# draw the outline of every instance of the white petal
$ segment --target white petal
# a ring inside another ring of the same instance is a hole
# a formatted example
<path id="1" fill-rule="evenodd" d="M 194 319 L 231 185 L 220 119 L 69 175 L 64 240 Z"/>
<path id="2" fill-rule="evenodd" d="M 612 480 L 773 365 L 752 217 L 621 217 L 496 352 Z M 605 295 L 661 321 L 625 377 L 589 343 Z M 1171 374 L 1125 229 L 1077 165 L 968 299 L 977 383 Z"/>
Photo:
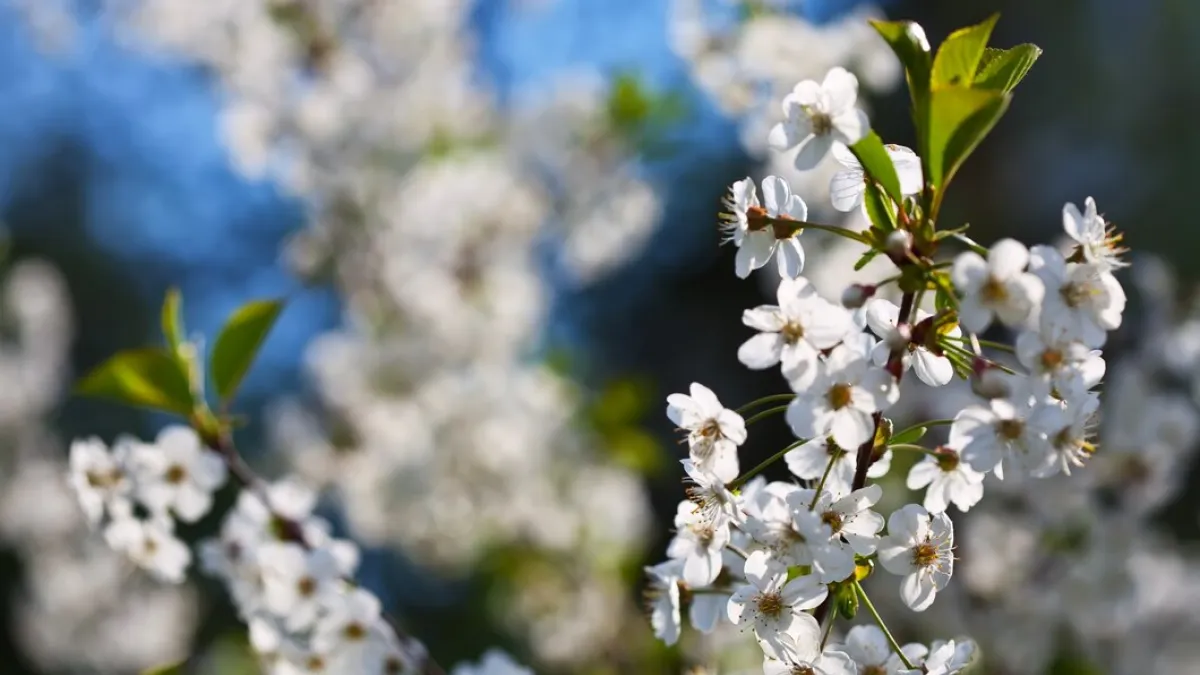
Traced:
<path id="1" fill-rule="evenodd" d="M 989 251 L 988 260 L 988 265 L 992 274 L 999 279 L 1008 279 L 1023 271 L 1029 262 L 1029 252 L 1024 245 L 1011 238 L 1006 238 L 995 243 Z"/>
<path id="2" fill-rule="evenodd" d="M 749 232 L 744 238 L 735 259 L 735 272 L 741 278 L 747 278 L 752 271 L 765 265 L 774 251 L 776 243 L 772 233 L 765 231 Z"/>
<path id="3" fill-rule="evenodd" d="M 770 215 L 777 216 L 784 210 L 791 195 L 790 189 L 786 181 L 777 176 L 771 175 L 762 180 L 762 189 L 764 205 Z"/>
<path id="4" fill-rule="evenodd" d="M 831 134 L 811 135 L 803 141 L 797 154 L 794 163 L 797 170 L 806 171 L 813 169 L 818 165 L 828 152 L 834 141 Z"/>
<path id="5" fill-rule="evenodd" d="M 853 145 L 864 138 L 870 130 L 869 120 L 865 112 L 856 108 L 831 118 L 832 123 L 838 140 L 848 145 Z"/>
<path id="6" fill-rule="evenodd" d="M 850 212 L 857 208 L 862 202 L 866 187 L 865 180 L 865 174 L 860 170 L 852 170 L 840 171 L 832 177 L 830 185 L 830 194 L 833 207 L 837 210 L 843 212 Z M 844 147 L 839 144 L 835 144 L 833 148 Z"/>
<path id="7" fill-rule="evenodd" d="M 742 364 L 753 370 L 760 370 L 769 368 L 779 363 L 781 350 L 785 341 L 780 333 L 759 333 L 751 338 L 741 345 L 737 353 L 738 359 Z"/>
<path id="8" fill-rule="evenodd" d="M 910 609 L 917 612 L 923 611 L 931 606 L 936 596 L 937 589 L 931 577 L 925 574 L 909 574 L 903 580 L 901 586 L 901 596 Z"/>
<path id="9" fill-rule="evenodd" d="M 979 255 L 972 251 L 967 251 L 956 257 L 953 263 L 951 274 L 952 280 L 956 288 L 961 292 L 968 294 L 974 293 L 986 282 L 989 272 L 987 262 Z"/>
<path id="10" fill-rule="evenodd" d="M 826 75 L 821 86 L 822 91 L 828 98 L 830 114 L 839 114 L 852 108 L 856 104 L 858 91 L 858 80 L 853 74 L 841 67 L 833 67 Z"/>
<path id="11" fill-rule="evenodd" d="M 684 560 L 683 579 L 688 585 L 697 588 L 709 585 L 716 579 L 722 568 L 722 559 L 720 551 L 700 551 Z"/>
<path id="12" fill-rule="evenodd" d="M 937 356 L 924 349 L 917 349 L 914 354 L 913 370 L 921 381 L 930 386 L 942 386 L 950 382 L 953 377 L 953 366 L 949 359 L 943 356 Z"/>
<path id="13" fill-rule="evenodd" d="M 778 252 L 778 264 L 780 276 L 784 278 L 793 279 L 799 277 L 804 268 L 805 258 L 805 253 L 800 241 L 795 237 L 779 241 Z"/>

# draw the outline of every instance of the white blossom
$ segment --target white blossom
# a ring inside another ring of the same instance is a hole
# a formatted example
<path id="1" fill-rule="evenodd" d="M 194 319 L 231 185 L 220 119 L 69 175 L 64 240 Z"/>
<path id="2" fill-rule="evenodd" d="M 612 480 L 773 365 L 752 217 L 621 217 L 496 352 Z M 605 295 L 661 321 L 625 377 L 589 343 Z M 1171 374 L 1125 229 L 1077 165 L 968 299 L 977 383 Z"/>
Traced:
<path id="1" fill-rule="evenodd" d="M 675 523 L 677 534 L 668 547 L 668 556 L 683 561 L 683 579 L 690 586 L 701 587 L 712 583 L 722 571 L 723 552 L 730 541 L 729 519 L 719 511 L 704 511 L 688 499 L 678 505 Z"/>
<path id="2" fill-rule="evenodd" d="M 814 168 L 825 156 L 836 142 L 852 146 L 870 131 L 866 114 L 856 107 L 858 92 L 858 79 L 844 68 L 836 67 L 828 72 L 821 83 L 811 80 L 801 81 L 783 101 L 782 106 L 785 120 L 771 128 L 768 141 L 772 148 L 782 151 L 801 146 L 794 163 L 801 172 Z"/>
<path id="3" fill-rule="evenodd" d="M 699 383 L 693 383 L 690 388 L 690 395 L 672 394 L 668 397 L 667 416 L 681 429 L 686 431 L 690 457 L 699 470 L 709 472 L 726 482 L 731 481 L 738 475 L 739 469 L 736 447 L 745 442 L 747 435 L 744 420 L 739 414 L 724 407 L 712 391 Z"/>
<path id="4" fill-rule="evenodd" d="M 994 316 L 1010 327 L 1020 326 L 1029 320 L 1043 298 L 1043 287 L 1037 276 L 1025 271 L 1030 261 L 1030 253 L 1022 244 L 1011 239 L 1002 239 L 992 246 L 986 260 L 974 251 L 964 252 L 955 259 L 952 271 L 953 283 L 963 295 L 959 310 L 959 320 L 965 329 L 978 333 L 986 329 Z"/>
<path id="5" fill-rule="evenodd" d="M 188 427 L 173 425 L 165 428 L 159 433 L 153 445 L 138 444 L 133 450 L 132 458 L 137 474 L 137 499 L 157 514 L 170 512 L 185 522 L 196 522 L 211 509 L 213 493 L 225 483 L 227 472 L 225 462 L 220 456 L 204 447 L 196 433 Z"/>
<path id="6" fill-rule="evenodd" d="M 784 279 L 779 285 L 777 291 L 778 305 L 762 305 L 744 312 L 742 320 L 744 324 L 761 332 L 742 344 L 738 351 L 739 361 L 751 369 L 765 369 L 780 363 L 785 377 L 794 382 L 810 382 L 816 375 L 819 352 L 833 347 L 851 333 L 853 325 L 850 313 L 843 308 L 820 297 L 807 279 L 799 278 L 794 280 Z"/>
<path id="7" fill-rule="evenodd" d="M 818 606 L 827 597 L 827 589 L 811 575 L 800 576 L 789 581 L 787 568 L 773 562 L 765 551 L 756 551 L 747 558 L 744 571 L 748 583 L 738 587 L 730 598 L 727 609 L 730 621 L 736 625 L 748 624 L 769 656 L 782 654 L 785 648 L 780 637 L 786 635 L 796 639 L 819 639 L 819 627 L 813 616 L 802 611 Z"/>
<path id="8" fill-rule="evenodd" d="M 965 512 L 980 501 L 983 495 L 985 474 L 972 468 L 970 464 L 962 460 L 960 453 L 952 448 L 944 446 L 937 449 L 935 454 L 926 455 L 910 469 L 905 485 L 911 490 L 926 489 L 923 505 L 931 513 L 940 513 L 946 511 L 950 504 L 954 504 L 960 511 Z"/>
<path id="9" fill-rule="evenodd" d="M 1120 237 L 1113 234 L 1104 218 L 1097 213 L 1097 207 L 1093 197 L 1088 197 L 1085 201 L 1085 208 L 1082 214 L 1073 202 L 1065 204 L 1063 210 L 1063 224 L 1065 233 L 1076 243 L 1084 261 L 1096 264 L 1105 269 L 1112 270 L 1129 265 L 1120 259 L 1123 249 L 1119 247 Z"/>
<path id="10" fill-rule="evenodd" d="M 1030 269 L 1041 279 L 1045 289 L 1040 324 L 1041 332 L 1080 341 L 1091 347 L 1101 347 L 1106 339 L 1106 333 L 1119 327 L 1126 302 L 1124 290 L 1111 272 L 1098 264 L 1067 262 L 1057 250 L 1047 246 L 1036 246 L 1031 250 Z"/>
<path id="11" fill-rule="evenodd" d="M 767 176 L 762 183 L 764 203 L 760 203 L 753 181 L 749 178 L 734 183 L 725 201 L 727 222 L 724 227 L 727 237 L 738 249 L 735 261 L 735 271 L 740 278 L 747 278 L 751 272 L 764 266 L 776 255 L 780 277 L 796 278 L 804 268 L 805 252 L 799 240 L 800 230 L 773 221 L 807 221 L 808 207 L 798 195 L 794 195 L 786 181 L 776 176 Z"/>
<path id="12" fill-rule="evenodd" d="M 809 439 L 829 435 L 840 447 L 854 449 L 871 438 L 874 430 L 873 414 L 888 407 L 896 401 L 899 395 L 895 379 L 883 369 L 874 366 L 870 360 L 870 354 L 876 342 L 869 336 L 861 334 L 846 340 L 831 350 L 827 357 L 821 360 L 816 377 L 811 385 L 798 392 L 787 411 L 787 420 L 796 436 Z"/>
<path id="13" fill-rule="evenodd" d="M 933 603 L 937 593 L 945 587 L 953 573 L 953 524 L 945 513 L 931 514 L 921 506 L 910 504 L 892 513 L 888 520 L 888 532 L 878 546 L 879 560 L 887 571 L 904 577 L 901 587 L 901 597 L 913 611 L 924 611 Z"/>

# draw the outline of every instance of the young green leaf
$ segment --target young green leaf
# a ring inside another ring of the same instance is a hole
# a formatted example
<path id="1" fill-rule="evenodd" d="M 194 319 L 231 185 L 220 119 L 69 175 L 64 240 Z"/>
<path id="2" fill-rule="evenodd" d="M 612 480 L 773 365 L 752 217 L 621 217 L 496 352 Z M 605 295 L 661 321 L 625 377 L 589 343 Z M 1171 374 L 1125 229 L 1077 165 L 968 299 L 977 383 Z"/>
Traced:
<path id="1" fill-rule="evenodd" d="M 880 187 L 876 184 L 868 184 L 863 196 L 866 213 L 874 229 L 880 233 L 876 240 L 882 246 L 884 236 L 896 229 L 895 217 L 895 211 Z"/>
<path id="2" fill-rule="evenodd" d="M 194 402 L 187 375 L 182 364 L 167 350 L 159 348 L 146 348 L 120 352 L 101 364 L 78 382 L 74 391 L 82 395 L 112 400 L 120 403 L 190 416 L 194 408 Z"/>
<path id="3" fill-rule="evenodd" d="M 889 441 L 890 444 L 914 444 L 925 435 L 927 428 L 923 426 L 918 426 L 904 431 L 897 435 L 892 437 Z"/>
<path id="4" fill-rule="evenodd" d="M 985 52 L 974 77 L 974 86 L 978 88 L 994 89 L 1007 92 L 1012 91 L 1020 81 L 1024 78 L 1043 51 L 1034 44 L 1022 44 L 1006 50 L 989 48 Z"/>
<path id="5" fill-rule="evenodd" d="M 220 399 L 226 402 L 232 398 L 283 308 L 283 301 L 278 299 L 249 301 L 233 313 L 216 339 L 211 355 L 210 370 L 214 386 Z"/>
<path id="6" fill-rule="evenodd" d="M 874 131 L 870 132 L 849 148 L 861 164 L 866 175 L 881 186 L 884 190 L 897 204 L 901 204 L 903 200 L 899 178 L 893 162 L 880 138 Z"/>
<path id="7" fill-rule="evenodd" d="M 153 667 L 142 671 L 139 675 L 180 675 L 185 672 L 185 667 L 186 661 L 177 661 L 179 662 L 169 663 Z"/>
<path id="8" fill-rule="evenodd" d="M 962 85 L 969 86 L 973 81 L 993 29 L 999 17 L 998 13 L 992 15 L 986 20 L 976 25 L 960 29 L 954 32 L 941 44 L 933 61 L 931 81 L 931 88 L 935 89 L 944 86 Z"/>
<path id="9" fill-rule="evenodd" d="M 930 99 L 930 131 L 926 178 L 935 188 L 944 189 L 962 163 L 992 128 L 1006 109 L 1010 98 L 1009 93 L 988 89 L 976 89 L 960 86 L 947 86 L 932 91 Z"/>
<path id="10" fill-rule="evenodd" d="M 871 248 L 864 253 L 855 264 L 854 270 L 858 271 L 862 269 L 873 260 L 876 256 L 880 254 L 880 250 L 876 248 Z"/>
<path id="11" fill-rule="evenodd" d="M 177 351 L 179 346 L 183 341 L 183 327 L 181 315 L 182 308 L 181 306 L 182 300 L 180 291 L 173 287 L 167 291 L 161 311 L 161 324 L 164 337 L 168 345 L 173 351 Z"/>
<path id="12" fill-rule="evenodd" d="M 905 69 L 907 80 L 914 103 L 926 96 L 929 90 L 931 65 L 930 47 L 923 29 L 919 24 L 909 21 L 871 21 L 872 25 L 894 51 Z"/>

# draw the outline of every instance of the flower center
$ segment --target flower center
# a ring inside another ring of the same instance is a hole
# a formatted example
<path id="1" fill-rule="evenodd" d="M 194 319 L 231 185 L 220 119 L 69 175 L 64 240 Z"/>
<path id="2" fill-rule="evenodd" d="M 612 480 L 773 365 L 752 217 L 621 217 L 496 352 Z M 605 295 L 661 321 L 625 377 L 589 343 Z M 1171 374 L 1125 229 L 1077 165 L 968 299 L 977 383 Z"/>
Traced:
<path id="1" fill-rule="evenodd" d="M 831 510 L 822 513 L 821 518 L 822 522 L 828 525 L 833 533 L 836 534 L 842 529 L 844 522 L 842 515 L 835 511 Z"/>
<path id="2" fill-rule="evenodd" d="M 691 528 L 697 539 L 701 544 L 707 547 L 713 540 L 715 536 L 715 530 L 711 524 L 704 523 L 704 524 L 693 525 Z"/>
<path id="3" fill-rule="evenodd" d="M 315 580 L 312 577 L 306 576 L 297 581 L 297 592 L 303 597 L 311 597 L 316 592 L 317 584 Z"/>
<path id="4" fill-rule="evenodd" d="M 984 301 L 988 303 L 1000 303 L 1006 301 L 1009 295 L 1006 286 L 1003 281 L 994 277 L 990 276 L 981 288 L 981 296 Z"/>
<path id="5" fill-rule="evenodd" d="M 805 333 L 804 328 L 800 323 L 793 321 L 788 321 L 782 328 L 780 332 L 784 339 L 789 344 L 796 344 L 804 337 Z"/>
<path id="6" fill-rule="evenodd" d="M 165 480 L 172 485 L 177 485 L 183 483 L 187 477 L 187 471 L 181 464 L 172 464 L 167 470 L 165 474 Z"/>
<path id="7" fill-rule="evenodd" d="M 919 544 L 912 549 L 912 560 L 914 565 L 921 568 L 931 567 L 938 562 L 938 555 L 937 548 L 928 540 Z"/>
<path id="8" fill-rule="evenodd" d="M 1053 371 L 1058 369 L 1064 362 L 1065 358 L 1062 352 L 1056 349 L 1046 349 L 1041 355 L 1040 361 L 1042 366 L 1045 371 Z"/>
<path id="9" fill-rule="evenodd" d="M 959 466 L 960 460 L 959 454 L 954 450 L 946 448 L 940 448 L 935 456 L 935 460 L 942 471 L 947 473 L 952 472 Z"/>
<path id="10" fill-rule="evenodd" d="M 798 664 L 793 666 L 790 671 L 790 675 L 817 675 L 811 666 Z"/>
<path id="11" fill-rule="evenodd" d="M 780 593 L 761 593 L 757 599 L 757 609 L 760 614 L 767 617 L 776 618 L 780 616 L 783 610 L 784 606 Z"/>
<path id="12" fill-rule="evenodd" d="M 398 675 L 404 671 L 405 665 L 401 659 L 395 656 L 391 656 L 385 660 L 383 672 L 389 675 Z"/>
<path id="13" fill-rule="evenodd" d="M 827 114 L 819 112 L 810 112 L 810 118 L 813 134 L 820 136 L 829 135 L 833 130 L 833 125 L 831 117 Z"/>
<path id="14" fill-rule="evenodd" d="M 861 672 L 861 675 L 889 675 L 885 666 L 874 664 L 865 667 Z"/>
<path id="15" fill-rule="evenodd" d="M 1063 286 L 1060 290 L 1060 295 L 1067 306 L 1071 308 L 1076 308 L 1085 303 L 1090 294 L 1090 292 L 1086 286 L 1076 283 L 1070 283 Z"/>
<path id="16" fill-rule="evenodd" d="M 770 221 L 769 215 L 766 209 L 761 206 L 748 206 L 746 210 L 747 229 L 752 232 L 759 231 L 766 229 Z"/>
<path id="17" fill-rule="evenodd" d="M 93 471 L 87 471 L 86 478 L 89 486 L 100 489 L 113 487 L 119 483 L 122 477 L 121 472 L 116 469 L 109 469 L 111 470 L 101 472 Z"/>
<path id="18" fill-rule="evenodd" d="M 1152 471 L 1150 467 L 1141 457 L 1134 455 L 1130 455 L 1121 462 L 1120 471 L 1120 475 L 1130 483 L 1137 484 L 1146 482 L 1152 476 Z"/>
<path id="19" fill-rule="evenodd" d="M 850 385 L 845 383 L 839 383 L 830 388 L 828 394 L 828 400 L 831 408 L 835 410 L 839 410 L 849 405 L 852 397 L 852 389 Z"/>
<path id="20" fill-rule="evenodd" d="M 702 425 L 698 431 L 699 435 L 705 438 L 713 439 L 719 436 L 721 432 L 719 424 L 715 419 L 709 419 Z"/>
<path id="21" fill-rule="evenodd" d="M 311 672 L 320 672 L 325 670 L 325 660 L 319 655 L 309 655 L 304 664 L 305 669 Z"/>
<path id="22" fill-rule="evenodd" d="M 355 642 L 363 640 L 367 634 L 367 628 L 358 622 L 351 622 L 345 626 L 342 632 L 344 637 L 349 641 Z"/>
<path id="23" fill-rule="evenodd" d="M 1024 425 L 1021 421 L 1013 419 L 1002 419 L 996 425 L 997 433 L 1002 438 L 1009 441 L 1013 441 L 1020 438 L 1024 429 Z"/>

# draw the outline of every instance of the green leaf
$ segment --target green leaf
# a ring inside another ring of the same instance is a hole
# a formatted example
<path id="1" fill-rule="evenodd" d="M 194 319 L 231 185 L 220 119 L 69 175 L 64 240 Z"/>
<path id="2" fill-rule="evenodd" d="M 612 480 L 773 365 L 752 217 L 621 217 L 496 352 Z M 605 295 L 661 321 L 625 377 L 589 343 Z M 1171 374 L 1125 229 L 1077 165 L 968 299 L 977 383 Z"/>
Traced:
<path id="1" fill-rule="evenodd" d="M 107 399 L 126 404 L 190 416 L 194 408 L 194 402 L 187 375 L 181 363 L 172 353 L 160 347 L 121 351 L 93 370 L 76 385 L 75 392 L 83 395 Z"/>
<path id="2" fill-rule="evenodd" d="M 181 315 L 182 298 L 179 290 L 173 287 L 169 289 L 165 297 L 161 312 L 161 324 L 164 338 L 173 351 L 178 351 L 178 347 L 183 341 L 184 332 Z"/>
<path id="3" fill-rule="evenodd" d="M 999 17 L 998 13 L 994 14 L 982 23 L 955 31 L 941 44 L 933 61 L 931 81 L 931 89 L 943 86 L 964 85 L 969 86 L 973 81 L 993 29 Z"/>
<path id="4" fill-rule="evenodd" d="M 1035 45 L 1026 43 L 1006 50 L 989 48 L 985 52 L 974 77 L 974 86 L 978 88 L 994 89 L 1007 92 L 1012 91 L 1025 76 L 1042 53 L 1041 49 Z"/>
<path id="5" fill-rule="evenodd" d="M 869 219 L 874 229 L 881 234 L 874 239 L 881 245 L 886 235 L 896 229 L 895 216 L 895 211 L 889 204 L 881 188 L 876 184 L 868 184 L 864 195 L 864 205 Z"/>
<path id="6" fill-rule="evenodd" d="M 919 440 L 925 435 L 927 428 L 923 426 L 909 429 L 891 438 L 889 443 L 894 444 L 912 444 Z"/>
<path id="7" fill-rule="evenodd" d="M 960 86 L 947 86 L 932 91 L 930 97 L 930 130 L 926 180 L 937 189 L 944 189 L 963 162 L 992 128 L 1006 109 L 1011 96 L 1005 92 L 987 89 L 976 89 Z"/>
<path id="8" fill-rule="evenodd" d="M 919 24 L 909 21 L 871 21 L 872 25 L 894 51 L 905 69 L 909 87 L 914 103 L 926 96 L 929 90 L 931 67 L 930 47 L 923 29 Z"/>
<path id="9" fill-rule="evenodd" d="M 866 175 L 881 185 L 886 193 L 898 204 L 903 204 L 900 182 L 894 164 L 880 138 L 875 132 L 873 130 L 849 148 L 861 164 Z"/>
<path id="10" fill-rule="evenodd" d="M 284 302 L 279 299 L 249 301 L 233 313 L 216 339 L 211 355 L 210 370 L 216 392 L 223 402 L 232 398 L 283 308 Z"/>
<path id="11" fill-rule="evenodd" d="M 854 267 L 855 272 L 862 269 L 874 259 L 880 253 L 879 249 L 872 248 L 864 253 L 856 263 Z"/>
<path id="12" fill-rule="evenodd" d="M 857 614 L 859 606 L 859 598 L 853 584 L 845 583 L 838 585 L 837 590 L 835 594 L 837 609 L 840 615 L 847 620 L 853 620 Z"/>

